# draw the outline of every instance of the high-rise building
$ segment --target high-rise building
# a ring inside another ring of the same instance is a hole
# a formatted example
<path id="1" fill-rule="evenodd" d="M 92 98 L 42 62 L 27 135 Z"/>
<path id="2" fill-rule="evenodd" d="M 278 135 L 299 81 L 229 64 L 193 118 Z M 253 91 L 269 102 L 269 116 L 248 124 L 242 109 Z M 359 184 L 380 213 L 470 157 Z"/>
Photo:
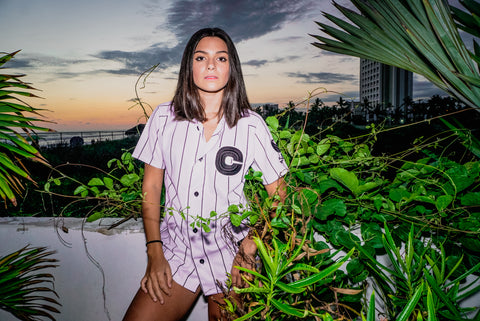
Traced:
<path id="1" fill-rule="evenodd" d="M 408 97 L 412 98 L 413 88 L 413 76 L 412 72 L 366 59 L 360 59 L 360 103 L 364 103 L 365 97 L 373 108 L 379 104 L 383 110 L 389 106 L 397 107 L 404 103 L 404 98 Z"/>

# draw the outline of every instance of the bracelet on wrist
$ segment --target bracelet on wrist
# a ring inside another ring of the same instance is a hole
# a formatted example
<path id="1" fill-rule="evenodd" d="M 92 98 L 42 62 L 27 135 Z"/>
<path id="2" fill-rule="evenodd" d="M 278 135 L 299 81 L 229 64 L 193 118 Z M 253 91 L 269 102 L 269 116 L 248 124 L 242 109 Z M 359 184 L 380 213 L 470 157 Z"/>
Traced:
<path id="1" fill-rule="evenodd" d="M 161 243 L 162 247 L 163 245 L 163 241 L 159 240 L 153 240 L 146 242 L 146 246 L 147 246 L 152 243 Z"/>

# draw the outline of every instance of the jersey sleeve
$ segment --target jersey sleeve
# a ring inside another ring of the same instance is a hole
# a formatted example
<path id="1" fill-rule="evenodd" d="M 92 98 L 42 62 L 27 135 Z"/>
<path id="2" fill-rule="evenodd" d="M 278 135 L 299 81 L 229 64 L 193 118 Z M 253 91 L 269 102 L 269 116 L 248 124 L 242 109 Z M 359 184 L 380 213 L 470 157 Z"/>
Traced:
<path id="1" fill-rule="evenodd" d="M 256 128 L 254 142 L 255 140 L 255 154 L 254 161 L 252 164 L 252 168 L 256 171 L 260 171 L 263 173 L 262 177 L 264 185 L 270 184 L 282 177 L 288 172 L 288 168 L 280 150 L 274 140 L 266 124 L 262 118 L 258 116 L 258 124 Z"/>
<path id="2" fill-rule="evenodd" d="M 168 106 L 160 105 L 154 111 L 149 118 L 132 154 L 133 157 L 142 161 L 145 163 L 161 169 L 165 168 L 164 160 L 164 156 L 162 152 L 162 144 L 163 132 L 169 115 L 164 111 L 168 110 Z"/>

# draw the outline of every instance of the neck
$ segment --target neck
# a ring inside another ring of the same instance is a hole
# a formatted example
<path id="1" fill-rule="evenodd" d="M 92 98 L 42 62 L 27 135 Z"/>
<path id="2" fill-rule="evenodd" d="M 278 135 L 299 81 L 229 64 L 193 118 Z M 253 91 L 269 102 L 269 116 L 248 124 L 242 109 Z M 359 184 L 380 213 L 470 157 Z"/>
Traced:
<path id="1" fill-rule="evenodd" d="M 200 92 L 200 95 L 206 116 L 207 116 L 207 120 L 209 120 L 215 117 L 219 117 L 220 106 L 221 106 L 223 95 L 223 89 L 222 91 L 214 93 L 204 92 Z"/>

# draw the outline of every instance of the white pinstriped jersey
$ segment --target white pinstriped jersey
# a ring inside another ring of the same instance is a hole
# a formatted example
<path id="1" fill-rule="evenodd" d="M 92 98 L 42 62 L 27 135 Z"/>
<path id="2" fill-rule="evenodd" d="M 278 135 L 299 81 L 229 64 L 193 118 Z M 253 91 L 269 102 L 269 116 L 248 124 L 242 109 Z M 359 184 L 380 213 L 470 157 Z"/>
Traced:
<path id="1" fill-rule="evenodd" d="M 247 204 L 243 189 L 246 175 L 250 167 L 263 173 L 263 184 L 269 184 L 274 182 L 289 170 L 265 123 L 259 115 L 250 111 L 231 129 L 222 118 L 208 143 L 205 138 L 202 123 L 195 121 L 176 121 L 169 102 L 157 107 L 149 119 L 133 153 L 134 157 L 157 168 L 165 169 L 164 186 L 166 195 L 165 208 L 172 208 L 176 210 L 165 214 L 160 227 L 165 256 L 171 267 L 174 280 L 179 284 L 194 292 L 200 284 L 205 295 L 210 295 L 222 292 L 217 283 L 225 284 L 238 248 L 237 242 L 246 236 L 247 227 L 235 228 L 230 222 L 228 216 L 223 219 L 212 222 L 208 233 L 200 229 L 189 227 L 193 217 L 199 216 L 209 218 L 212 210 L 219 214 L 226 213 L 229 205 Z M 180 210 L 184 213 L 185 220 L 179 214 Z"/>

